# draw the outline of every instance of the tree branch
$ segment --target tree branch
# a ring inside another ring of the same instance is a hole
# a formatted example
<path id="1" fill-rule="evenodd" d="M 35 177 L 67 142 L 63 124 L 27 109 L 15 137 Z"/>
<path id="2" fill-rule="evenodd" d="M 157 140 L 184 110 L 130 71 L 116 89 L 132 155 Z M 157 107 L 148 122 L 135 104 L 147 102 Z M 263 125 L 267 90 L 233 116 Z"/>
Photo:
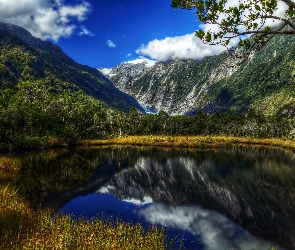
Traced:
<path id="1" fill-rule="evenodd" d="M 289 0 L 280 0 L 285 3 L 290 7 L 291 7 L 295 8 L 295 3 L 293 1 Z"/>
<path id="2" fill-rule="evenodd" d="M 261 18 L 266 19 L 274 19 L 279 20 L 283 22 L 284 22 L 290 26 L 291 26 L 291 28 L 295 30 L 295 27 L 293 23 L 289 20 L 281 17 L 268 15 L 264 15 L 266 16 L 261 16 Z"/>
<path id="3" fill-rule="evenodd" d="M 257 30 L 258 31 L 253 30 L 255 31 L 248 31 L 236 33 L 237 35 L 229 37 L 224 36 L 224 38 L 228 39 L 232 37 L 243 36 L 243 35 L 258 34 L 270 35 L 273 34 L 287 35 L 291 35 L 295 34 L 295 30 L 289 31 L 279 31 L 281 30 L 276 31 L 272 30 L 274 31 L 269 31 L 259 30 L 261 31 Z"/>

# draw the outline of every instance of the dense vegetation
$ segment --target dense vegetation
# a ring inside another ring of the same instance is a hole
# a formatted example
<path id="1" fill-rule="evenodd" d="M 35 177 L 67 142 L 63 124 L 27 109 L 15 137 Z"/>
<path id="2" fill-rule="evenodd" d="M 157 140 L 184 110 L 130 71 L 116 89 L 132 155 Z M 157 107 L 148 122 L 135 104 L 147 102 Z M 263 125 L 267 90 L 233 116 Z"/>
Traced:
<path id="1" fill-rule="evenodd" d="M 120 91 L 114 87 L 112 83 L 97 70 L 88 66 L 79 64 L 69 57 L 57 46 L 49 42 L 45 42 L 32 36 L 29 32 L 22 28 L 15 25 L 0 23 L 0 88 L 10 88 L 22 81 L 28 81 L 33 82 L 41 80 L 46 84 L 48 88 L 75 91 L 80 90 L 89 95 L 105 103 L 109 106 L 116 109 L 121 108 L 126 112 L 133 106 L 142 109 L 135 99 Z"/>
<path id="2" fill-rule="evenodd" d="M 102 103 L 86 95 L 81 91 L 56 90 L 50 88 L 42 81 L 32 82 L 21 82 L 15 88 L 0 89 L 0 149 L 27 148 L 37 148 L 63 144 L 74 145 L 78 139 L 105 138 L 127 135 L 215 135 L 244 136 L 260 138 L 284 138 L 293 139 L 294 132 L 293 120 L 287 116 L 266 117 L 251 110 L 247 113 L 238 115 L 230 112 L 226 113 L 216 113 L 212 115 L 206 115 L 199 111 L 195 115 L 187 116 L 170 116 L 162 111 L 155 115 L 144 115 L 132 107 L 127 115 L 122 111 L 116 112 L 108 108 Z"/>
<path id="3" fill-rule="evenodd" d="M 283 114 L 294 115 L 294 96 L 295 92 L 294 83 L 294 72 L 295 36 L 277 36 L 261 50 L 239 67 L 237 71 L 230 76 L 222 79 L 208 89 L 208 98 L 218 104 L 218 98 L 222 100 L 219 104 L 219 110 L 222 111 L 230 110 L 234 112 L 244 113 L 251 107 L 255 110 L 266 115 L 279 115 Z"/>
<path id="4" fill-rule="evenodd" d="M 78 139 L 107 138 L 129 135 L 219 135 L 270 138 L 276 137 L 293 139 L 295 132 L 292 118 L 293 114 L 293 89 L 292 52 L 294 46 L 290 45 L 294 39 L 275 39 L 250 62 L 259 70 L 253 74 L 253 67 L 245 65 L 232 75 L 221 80 L 217 83 L 209 86 L 206 96 L 213 106 L 217 105 L 221 113 L 205 114 L 199 111 L 195 113 L 191 112 L 189 116 L 170 116 L 161 110 L 157 115 L 145 115 L 141 113 L 142 109 L 128 97 L 119 91 L 97 70 L 78 64 L 71 59 L 58 47 L 49 42 L 44 42 L 31 36 L 27 31 L 14 25 L 0 24 L 0 143 L 0 149 L 29 148 L 37 148 L 55 145 L 74 145 Z M 181 87 L 177 87 L 174 94 L 183 99 L 189 92 L 188 89 L 197 81 L 203 85 L 210 77 L 207 70 L 211 71 L 219 65 L 228 57 L 224 53 L 215 57 L 215 61 L 208 57 L 198 63 L 190 61 L 195 67 L 180 68 L 176 67 L 169 79 L 178 82 L 182 82 Z M 248 106 L 255 98 L 255 104 L 251 110 Z M 273 110 L 274 105 L 280 108 L 280 112 L 276 112 L 277 108 Z M 268 52 L 273 50 L 277 55 Z M 130 109 L 132 103 L 136 107 Z M 113 107 L 122 109 L 117 111 Z M 231 108 L 235 112 L 228 112 Z"/>
<path id="5" fill-rule="evenodd" d="M 76 139 L 82 137 L 91 137 L 91 129 L 99 126 L 105 118 L 106 114 L 109 110 L 100 102 L 86 95 L 81 91 L 74 92 L 53 90 L 47 87 L 43 82 L 39 81 L 34 83 L 24 82 L 18 84 L 16 88 L 0 90 L 0 148 L 23 148 L 46 147 L 55 144 L 71 144 L 75 143 Z"/>
<path id="6" fill-rule="evenodd" d="M 256 113 L 252 110 L 250 110 L 245 114 L 234 114 L 230 112 L 224 113 L 220 113 L 218 112 L 212 115 L 205 114 L 199 111 L 194 115 L 188 116 L 170 116 L 161 110 L 157 115 L 141 115 L 133 107 L 127 115 L 122 112 L 116 115 L 115 123 L 107 125 L 111 128 L 112 135 L 172 135 L 224 135 L 240 137 L 240 136 L 258 138 L 293 138 L 294 128 L 292 119 L 286 116 L 275 116 L 267 117 L 262 114 Z"/>
<path id="7" fill-rule="evenodd" d="M 141 113 L 141 109 L 133 99 L 115 89 L 98 71 L 76 63 L 65 55 L 61 50 L 50 43 L 44 43 L 25 33 L 23 39 L 0 29 L 0 150 L 39 148 L 44 148 L 56 145 L 74 145 L 79 139 L 92 139 L 111 138 L 128 135 L 219 135 L 270 138 L 276 137 L 293 139 L 295 135 L 294 123 L 289 113 L 273 116 L 265 116 L 250 109 L 246 114 L 236 114 L 229 112 L 210 114 L 205 114 L 199 111 L 189 116 L 170 116 L 161 110 L 157 115 L 145 115 Z M 76 222 L 70 217 L 57 217 L 53 222 L 49 213 L 37 212 L 19 198 L 13 189 L 6 189 L 0 184 L 1 221 L 0 236 L 1 240 L 0 247 L 9 248 L 18 248 L 22 246 L 29 248 L 38 248 L 40 240 L 48 243 L 47 247 L 54 245 L 61 244 L 61 248 L 71 248 L 78 245 L 76 241 L 83 242 L 82 248 L 92 248 L 91 244 L 110 244 L 114 249 L 125 248 L 133 249 L 137 247 L 146 246 L 151 249 L 159 249 L 164 248 L 164 240 L 163 233 L 156 228 L 147 233 L 139 226 L 133 229 L 130 225 L 117 224 L 105 226 L 99 219 L 92 222 L 82 221 Z M 28 166 L 21 169 L 24 173 L 20 180 L 30 187 L 40 194 L 61 191 L 66 184 L 68 189 L 73 188 L 82 177 L 89 177 L 93 170 L 90 166 L 82 175 L 77 168 L 75 171 L 63 168 L 59 169 L 59 181 L 55 183 L 45 168 L 39 169 L 43 174 L 41 178 L 36 178 L 36 171 L 32 171 L 35 166 Z M 117 233 L 129 235 L 130 242 L 121 242 Z M 100 240 L 107 240 L 106 234 L 119 241 L 103 243 Z M 46 189 L 37 181 L 44 181 L 51 188 Z M 180 96 L 185 97 L 179 87 L 175 93 Z M 75 166 L 81 159 L 81 155 L 74 159 Z M 103 233 L 102 237 L 98 233 L 94 235 L 94 228 Z M 175 73 L 179 82 L 183 77 Z M 136 107 L 127 112 L 133 103 Z M 50 162 L 50 158 L 46 154 L 45 160 Z M 123 109 L 117 111 L 113 109 L 119 107 Z M 36 190 L 37 184 L 42 190 Z M 220 55 L 220 62 L 224 55 Z M 28 190 L 19 190 L 24 193 Z M 11 239 L 17 240 L 11 243 Z"/>

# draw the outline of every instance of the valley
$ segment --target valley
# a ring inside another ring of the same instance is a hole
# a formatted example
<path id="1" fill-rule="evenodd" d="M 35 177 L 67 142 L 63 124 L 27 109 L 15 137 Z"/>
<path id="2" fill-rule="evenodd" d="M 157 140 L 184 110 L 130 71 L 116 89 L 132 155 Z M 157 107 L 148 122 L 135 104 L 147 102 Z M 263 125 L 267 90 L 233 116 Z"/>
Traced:
<path id="1" fill-rule="evenodd" d="M 88 0 L 74 1 L 39 1 L 39 11 L 26 15 L 33 1 L 26 6 L 20 5 L 16 17 L 0 18 L 0 248 L 9 249 L 245 249 L 295 249 L 294 208 L 295 96 L 295 35 L 282 36 L 280 32 L 290 32 L 284 27 L 274 36 L 268 28 L 262 36 L 243 37 L 239 44 L 228 43 L 231 52 L 254 50 L 240 60 L 222 48 L 208 46 L 211 36 L 200 30 L 195 34 L 178 35 L 179 30 L 184 30 L 186 25 L 178 26 L 183 18 L 172 24 L 170 18 L 165 31 L 148 30 L 146 26 L 153 22 L 154 16 L 141 23 L 141 17 L 158 8 L 150 1 L 141 13 L 136 13 L 142 6 L 121 13 L 126 3 L 108 7 L 114 12 L 92 11 Z M 121 29 L 122 22 L 135 19 L 139 22 L 128 23 L 127 29 Z M 238 8 L 229 8 L 228 13 L 241 13 L 242 3 Z M 88 28 L 87 17 L 100 18 Z M 204 11 L 208 11 L 210 1 L 192 1 L 196 4 L 208 4 Z M 251 46 L 252 42 L 262 43 L 261 50 Z M 183 4 L 187 1 L 173 0 L 171 5 Z M 129 45 L 134 42 L 141 44 L 136 50 Z M 165 16 L 155 20 L 158 28 Z M 291 7 L 286 13 L 291 16 L 295 13 Z M 15 8 L 7 8 L 6 16 Z M 5 21 L 19 24 L 20 17 L 23 23 L 19 26 Z M 269 8 L 275 2 L 265 2 Z M 87 62 L 91 67 L 77 62 Z M 0 0 L 0 12 L 4 1 Z M 97 0 L 93 5 L 103 4 Z M 104 1 L 105 6 L 113 1 Z M 262 40 L 271 37 L 267 43 Z"/>

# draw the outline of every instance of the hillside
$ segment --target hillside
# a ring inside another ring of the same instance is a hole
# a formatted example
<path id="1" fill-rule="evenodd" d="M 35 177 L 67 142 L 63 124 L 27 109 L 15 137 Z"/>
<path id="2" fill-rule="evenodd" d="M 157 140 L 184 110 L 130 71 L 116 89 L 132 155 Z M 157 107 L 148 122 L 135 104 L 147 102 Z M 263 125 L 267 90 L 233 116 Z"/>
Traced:
<path id="1" fill-rule="evenodd" d="M 135 97 L 141 104 L 153 111 L 158 111 L 162 110 L 172 115 L 179 114 L 193 113 L 199 109 L 206 113 L 213 113 L 217 111 L 224 111 L 231 110 L 238 113 L 242 113 L 247 111 L 251 107 L 258 112 L 262 112 L 268 115 L 283 114 L 293 115 L 295 113 L 294 104 L 294 68 L 293 64 L 295 56 L 295 48 L 294 46 L 295 36 L 278 36 L 273 39 L 264 49 L 258 52 L 252 57 L 239 67 L 231 67 L 234 63 L 234 59 L 230 57 L 228 53 L 224 52 L 217 56 L 205 57 L 202 61 L 186 60 L 173 60 L 165 62 L 158 62 L 152 67 L 136 75 L 130 73 L 121 67 L 120 70 L 109 76 L 114 85 L 123 91 Z"/>
<path id="2" fill-rule="evenodd" d="M 26 30 L 14 25 L 1 23 L 0 28 L 0 151 L 37 148 L 44 148 L 59 145 L 74 145 L 79 138 L 99 138 L 109 136 L 117 126 L 115 109 L 121 109 L 127 113 L 134 106 L 140 111 L 144 111 L 134 98 L 120 91 L 102 74 L 95 69 L 77 63 L 66 55 L 61 49 L 50 42 L 44 42 L 34 37 Z"/>
<path id="3" fill-rule="evenodd" d="M 220 109 L 225 110 L 230 109 L 237 112 L 244 112 L 250 107 L 266 115 L 278 115 L 282 114 L 294 116 L 295 99 L 294 70 L 295 46 L 295 36 L 277 36 L 262 50 L 254 55 L 251 59 L 246 62 L 233 74 L 229 77 L 220 80 L 215 85 L 208 89 L 208 100 L 214 100 L 213 103 L 216 102 L 215 96 L 223 92 L 229 93 L 230 98 L 221 105 Z"/>
<path id="4" fill-rule="evenodd" d="M 115 88 L 109 80 L 104 75 L 93 68 L 83 65 L 77 63 L 69 57 L 57 46 L 50 42 L 41 40 L 32 36 L 29 32 L 22 28 L 15 25 L 0 23 L 0 49 L 1 53 L 0 62 L 0 88 L 11 88 L 21 81 L 32 81 L 41 80 L 45 82 L 48 87 L 57 91 L 67 89 L 71 91 L 83 90 L 87 94 L 103 102 L 109 106 L 116 109 L 121 108 L 127 112 L 133 105 L 140 110 L 142 110 L 135 99 Z"/>

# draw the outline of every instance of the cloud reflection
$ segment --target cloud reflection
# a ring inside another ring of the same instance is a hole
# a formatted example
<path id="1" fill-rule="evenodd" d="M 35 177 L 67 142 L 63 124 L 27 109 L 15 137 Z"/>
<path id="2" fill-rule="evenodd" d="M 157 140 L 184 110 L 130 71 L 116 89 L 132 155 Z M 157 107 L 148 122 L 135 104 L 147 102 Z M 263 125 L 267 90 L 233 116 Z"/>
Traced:
<path id="1" fill-rule="evenodd" d="M 267 249 L 268 246 L 274 246 L 274 244 L 255 237 L 248 232 L 237 225 L 235 223 L 214 211 L 207 210 L 200 207 L 182 206 L 173 206 L 161 203 L 156 203 L 152 205 L 138 209 L 136 213 L 144 218 L 148 222 L 152 224 L 159 224 L 165 227 L 184 230 L 184 231 L 188 231 L 195 235 L 201 235 L 202 243 L 206 246 L 205 249 L 227 249 L 231 248 L 236 249 Z M 277 249 L 280 249 L 276 246 Z"/>

